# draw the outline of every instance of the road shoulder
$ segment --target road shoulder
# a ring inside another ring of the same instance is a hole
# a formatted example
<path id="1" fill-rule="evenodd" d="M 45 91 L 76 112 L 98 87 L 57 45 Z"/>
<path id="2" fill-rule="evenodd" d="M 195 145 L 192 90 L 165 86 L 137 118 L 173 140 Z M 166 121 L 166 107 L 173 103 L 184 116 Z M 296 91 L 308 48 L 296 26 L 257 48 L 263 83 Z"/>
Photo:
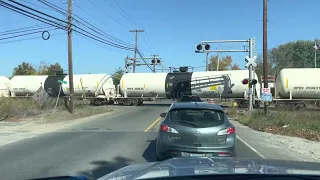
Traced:
<path id="1" fill-rule="evenodd" d="M 247 144 L 253 148 L 264 157 L 267 159 L 295 160 L 300 161 L 314 161 L 319 162 L 320 156 L 311 151 L 316 148 L 320 149 L 320 143 L 310 141 L 300 138 L 284 136 L 280 135 L 276 135 L 269 133 L 257 131 L 250 128 L 241 124 L 237 121 L 231 120 L 232 124 L 236 127 L 237 136 L 239 136 Z"/>
<path id="2" fill-rule="evenodd" d="M 56 122 L 40 124 L 36 121 L 26 122 L 2 122 L 0 125 L 0 146 L 1 146 L 15 142 L 27 138 L 31 138 L 42 134 L 54 132 L 59 130 L 73 126 L 79 124 L 97 120 L 102 119 L 110 118 L 111 117 L 124 113 L 124 110 L 115 108 L 113 111 L 108 112 L 89 116 L 87 117 L 80 118 L 69 120 Z"/>

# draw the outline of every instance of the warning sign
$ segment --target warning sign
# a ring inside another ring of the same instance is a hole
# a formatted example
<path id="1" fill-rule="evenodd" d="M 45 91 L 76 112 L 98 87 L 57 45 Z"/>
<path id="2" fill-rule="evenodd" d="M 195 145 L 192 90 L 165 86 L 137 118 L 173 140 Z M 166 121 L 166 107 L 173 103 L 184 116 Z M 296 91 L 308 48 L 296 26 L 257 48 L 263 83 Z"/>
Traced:
<path id="1" fill-rule="evenodd" d="M 44 103 L 48 100 L 49 96 L 47 92 L 42 88 L 44 87 L 40 87 L 34 95 L 32 96 L 36 101 L 39 106 L 43 106 Z"/>

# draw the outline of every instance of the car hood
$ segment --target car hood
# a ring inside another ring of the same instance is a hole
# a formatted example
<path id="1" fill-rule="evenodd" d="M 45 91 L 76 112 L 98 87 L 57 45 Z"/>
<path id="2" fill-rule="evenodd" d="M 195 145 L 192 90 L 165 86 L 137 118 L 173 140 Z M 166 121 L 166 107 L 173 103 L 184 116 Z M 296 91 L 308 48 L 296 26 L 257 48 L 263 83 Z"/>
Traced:
<path id="1" fill-rule="evenodd" d="M 181 176 L 212 174 L 237 174 L 241 173 L 246 174 L 316 174 L 320 174 L 320 163 L 310 162 L 285 161 L 279 160 L 251 159 L 227 158 L 192 157 L 184 157 L 182 158 L 173 158 L 165 161 L 144 163 L 140 164 L 133 164 L 117 170 L 98 179 L 99 180 L 105 180 L 117 178 L 124 180 L 137 179 L 154 178 L 158 177 Z"/>

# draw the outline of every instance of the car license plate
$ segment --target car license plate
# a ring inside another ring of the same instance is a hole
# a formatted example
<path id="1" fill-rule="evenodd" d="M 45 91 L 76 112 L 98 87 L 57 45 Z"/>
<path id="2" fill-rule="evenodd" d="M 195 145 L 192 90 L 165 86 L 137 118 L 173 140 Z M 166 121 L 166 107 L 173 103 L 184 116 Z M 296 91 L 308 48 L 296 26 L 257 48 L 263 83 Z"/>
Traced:
<path id="1" fill-rule="evenodd" d="M 204 157 L 206 155 L 204 154 L 194 154 L 190 153 L 190 157 Z"/>

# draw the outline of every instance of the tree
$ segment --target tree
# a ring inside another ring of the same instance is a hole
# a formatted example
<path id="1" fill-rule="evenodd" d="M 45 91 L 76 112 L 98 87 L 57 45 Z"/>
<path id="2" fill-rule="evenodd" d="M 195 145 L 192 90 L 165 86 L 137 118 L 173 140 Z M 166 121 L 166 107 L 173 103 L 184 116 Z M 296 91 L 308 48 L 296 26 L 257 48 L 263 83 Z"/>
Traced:
<path id="1" fill-rule="evenodd" d="M 238 70 L 240 69 L 239 65 L 235 64 L 232 65 L 232 57 L 230 56 L 227 56 L 220 58 L 219 65 L 219 71 L 230 70 Z M 210 59 L 209 67 L 209 71 L 216 71 L 217 67 L 217 64 L 218 56 L 211 56 Z"/>
<path id="2" fill-rule="evenodd" d="M 270 62 L 275 66 L 271 67 L 274 68 L 274 73 L 277 74 L 281 69 L 286 68 L 313 68 L 314 66 L 314 41 L 312 41 L 298 40 L 298 41 L 286 43 L 270 50 L 269 56 L 268 58 Z M 318 61 L 319 57 L 318 59 L 317 57 L 317 63 Z"/>
<path id="3" fill-rule="evenodd" d="M 115 70 L 115 72 L 110 76 L 113 78 L 113 82 L 116 87 L 120 84 L 120 81 L 123 75 L 124 73 L 125 75 L 125 71 L 123 69 L 119 68 Z"/>
<path id="4" fill-rule="evenodd" d="M 53 75 L 62 74 L 64 70 L 63 69 L 59 63 L 51 64 L 48 65 L 44 63 L 41 63 L 40 65 L 38 74 L 41 75 Z"/>
<path id="5" fill-rule="evenodd" d="M 21 62 L 23 63 L 14 68 L 13 73 L 13 75 L 33 75 L 37 74 L 37 72 L 33 66 L 29 63 L 25 62 Z"/>

